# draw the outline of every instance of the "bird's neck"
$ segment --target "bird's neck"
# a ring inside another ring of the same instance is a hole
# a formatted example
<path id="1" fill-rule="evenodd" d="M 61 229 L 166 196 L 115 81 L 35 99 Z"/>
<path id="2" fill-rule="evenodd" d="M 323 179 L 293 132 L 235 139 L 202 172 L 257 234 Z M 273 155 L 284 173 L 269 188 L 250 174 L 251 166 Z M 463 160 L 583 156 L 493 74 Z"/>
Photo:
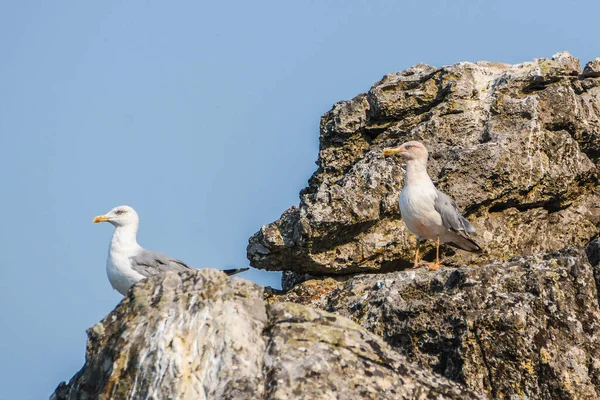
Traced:
<path id="1" fill-rule="evenodd" d="M 426 162 L 424 163 L 418 160 L 409 160 L 406 165 L 406 170 L 405 185 L 422 184 L 433 184 L 427 172 L 427 167 Z"/>
<path id="2" fill-rule="evenodd" d="M 137 235 L 138 225 L 117 226 L 114 231 L 111 242 L 111 248 L 116 249 L 130 250 L 131 249 L 136 249 L 140 246 L 137 242 Z"/>

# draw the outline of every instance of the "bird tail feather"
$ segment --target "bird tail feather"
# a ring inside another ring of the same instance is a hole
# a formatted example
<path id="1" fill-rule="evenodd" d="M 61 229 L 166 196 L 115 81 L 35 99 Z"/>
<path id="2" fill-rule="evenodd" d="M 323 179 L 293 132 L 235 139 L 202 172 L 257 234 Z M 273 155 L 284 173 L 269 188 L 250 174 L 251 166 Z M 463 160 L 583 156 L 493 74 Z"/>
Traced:
<path id="1" fill-rule="evenodd" d="M 481 252 L 482 250 L 480 246 L 472 239 L 468 236 L 457 233 L 447 244 L 469 252 Z"/>
<path id="2" fill-rule="evenodd" d="M 244 272 L 249 270 L 249 268 L 240 268 L 236 269 L 229 269 L 221 270 L 229 276 L 234 275 L 239 273 Z"/>

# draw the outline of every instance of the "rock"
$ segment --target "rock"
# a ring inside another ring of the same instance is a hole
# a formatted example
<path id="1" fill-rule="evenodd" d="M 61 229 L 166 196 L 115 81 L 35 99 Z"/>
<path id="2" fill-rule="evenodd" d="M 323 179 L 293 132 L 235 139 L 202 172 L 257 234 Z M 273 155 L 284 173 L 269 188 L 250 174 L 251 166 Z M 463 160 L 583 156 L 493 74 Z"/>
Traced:
<path id="1" fill-rule="evenodd" d="M 600 267 L 600 237 L 599 237 L 594 240 L 590 242 L 586 249 L 586 254 L 590 263 L 593 267 Z M 599 281 L 599 285 L 600 287 L 600 283 Z"/>
<path id="2" fill-rule="evenodd" d="M 598 237 L 589 243 L 586 249 L 586 254 L 590 263 L 594 270 L 594 276 L 596 284 L 596 288 L 600 288 L 600 237 Z M 598 301 L 600 305 L 600 290 L 598 290 Z"/>
<path id="3" fill-rule="evenodd" d="M 595 78 L 600 77 L 600 58 L 597 58 L 587 63 L 583 71 L 582 77 L 586 78 L 591 77 L 591 78 Z"/>
<path id="4" fill-rule="evenodd" d="M 458 386 L 445 379 L 407 363 L 405 358 L 392 350 L 379 338 L 345 318 L 291 303 L 280 303 L 269 308 L 270 321 L 267 328 L 268 342 L 264 364 L 266 380 L 265 398 L 270 399 L 431 399 L 468 399 L 483 398 Z"/>
<path id="5" fill-rule="evenodd" d="M 88 342 L 85 365 L 68 384 L 59 386 L 53 399 L 117 398 L 199 399 L 247 396 L 260 397 L 263 393 L 261 365 L 266 345 L 261 335 L 267 320 L 261 287 L 236 279 L 229 280 L 224 273 L 216 270 L 204 270 L 180 273 L 171 272 L 142 281 L 128 295 L 104 320 L 88 330 Z"/>
<path id="6" fill-rule="evenodd" d="M 145 280 L 136 285 L 114 311 L 87 332 L 89 337 L 85 365 L 67 384 L 61 383 L 51 398 L 55 400 L 96 398 L 103 399 L 141 398 L 164 399 L 400 399 L 478 399 L 483 397 L 448 380 L 407 362 L 405 357 L 394 351 L 379 338 L 348 319 L 292 303 L 266 305 L 261 287 L 238 278 L 230 279 L 215 269 L 177 273 L 171 272 Z"/>
<path id="7" fill-rule="evenodd" d="M 403 163 L 397 158 L 385 158 L 380 154 L 383 148 L 411 140 L 422 140 L 430 151 L 429 173 L 439 188 L 454 198 L 478 232 L 477 241 L 486 251 L 478 255 L 446 247 L 444 259 L 451 265 L 482 265 L 491 261 L 555 251 L 569 245 L 583 245 L 600 232 L 600 200 L 598 185 L 600 158 L 600 90 L 597 80 L 582 75 L 578 60 L 564 51 L 550 58 L 514 65 L 486 62 L 464 62 L 440 68 L 420 64 L 399 73 L 386 75 L 365 94 L 336 104 L 321 120 L 318 168 L 300 195 L 300 204 L 289 209 L 278 220 L 263 227 L 250 238 L 247 252 L 251 265 L 257 268 L 313 274 L 343 274 L 370 271 L 395 271 L 411 265 L 415 238 L 407 232 L 402 222 L 397 201 L 404 179 Z M 424 258 L 431 260 L 434 255 L 432 246 Z"/>
<path id="8" fill-rule="evenodd" d="M 519 257 L 508 261 L 490 263 L 480 267 L 445 268 L 432 272 L 424 269 L 383 274 L 365 274 L 335 279 L 314 279 L 301 283 L 285 294 L 273 294 L 266 296 L 269 302 L 291 301 L 316 307 L 348 317 L 381 337 L 410 361 L 493 398 L 520 399 L 600 399 L 600 308 L 597 288 L 600 282 L 588 260 L 598 263 L 600 259 L 600 239 L 596 239 L 586 250 L 570 247 L 546 256 Z"/>

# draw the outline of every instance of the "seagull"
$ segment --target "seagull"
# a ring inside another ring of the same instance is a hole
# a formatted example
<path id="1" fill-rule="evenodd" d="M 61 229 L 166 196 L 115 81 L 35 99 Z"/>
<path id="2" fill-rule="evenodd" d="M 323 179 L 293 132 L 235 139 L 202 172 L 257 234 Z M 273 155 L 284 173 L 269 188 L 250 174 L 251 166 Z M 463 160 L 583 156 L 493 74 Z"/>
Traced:
<path id="1" fill-rule="evenodd" d="M 436 262 L 428 265 L 430 270 L 435 270 L 441 267 L 439 259 L 439 249 L 440 243 L 445 243 L 469 252 L 481 252 L 481 247 L 468 235 L 475 232 L 475 228 L 461 214 L 453 200 L 435 187 L 427 172 L 428 152 L 424 145 L 416 141 L 409 141 L 396 148 L 387 148 L 382 151 L 384 156 L 395 155 L 399 154 L 407 161 L 405 183 L 404 187 L 399 197 L 399 204 L 402 218 L 408 230 L 416 236 L 416 246 L 415 259 L 413 268 L 419 268 L 419 241 L 428 239 L 436 241 Z"/>
<path id="2" fill-rule="evenodd" d="M 121 294 L 125 296 L 129 288 L 142 279 L 167 271 L 184 271 L 193 269 L 180 260 L 174 259 L 160 253 L 149 251 L 139 245 L 136 238 L 139 225 L 139 218 L 137 212 L 130 206 L 123 205 L 114 208 L 104 215 L 95 216 L 93 223 L 108 222 L 113 225 L 115 229 L 110 243 L 106 267 L 107 274 L 111 286 Z M 222 270 L 228 275 L 232 275 L 249 270 L 249 268 Z"/>

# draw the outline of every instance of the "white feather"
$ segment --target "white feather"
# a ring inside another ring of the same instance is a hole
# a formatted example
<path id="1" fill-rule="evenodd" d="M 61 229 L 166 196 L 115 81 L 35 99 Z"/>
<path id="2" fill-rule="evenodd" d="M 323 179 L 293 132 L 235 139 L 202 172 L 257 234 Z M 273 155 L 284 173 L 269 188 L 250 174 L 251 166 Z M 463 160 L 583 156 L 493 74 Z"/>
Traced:
<path id="1" fill-rule="evenodd" d="M 125 295 L 130 287 L 145 277 L 132 269 L 131 264 L 131 258 L 143 250 L 136 241 L 136 231 L 129 225 L 116 227 L 110 244 L 106 266 L 106 270 L 109 281 L 113 288 L 123 295 Z"/>
<path id="2" fill-rule="evenodd" d="M 405 185 L 399 198 L 399 204 L 402 217 L 404 222 L 408 229 L 420 239 L 429 239 L 434 240 L 445 231 L 440 214 L 436 211 L 434 206 L 436 191 L 434 186 L 429 177 Z"/>

